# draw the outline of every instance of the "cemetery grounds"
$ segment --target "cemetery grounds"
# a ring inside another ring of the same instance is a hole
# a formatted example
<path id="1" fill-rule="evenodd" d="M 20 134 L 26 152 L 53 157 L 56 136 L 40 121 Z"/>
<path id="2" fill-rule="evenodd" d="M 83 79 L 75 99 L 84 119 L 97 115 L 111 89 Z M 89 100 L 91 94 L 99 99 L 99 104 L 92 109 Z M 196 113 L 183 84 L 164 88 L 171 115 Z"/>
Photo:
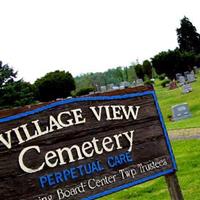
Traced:
<path id="1" fill-rule="evenodd" d="M 182 93 L 182 87 L 172 90 L 167 89 L 169 88 L 164 88 L 160 85 L 161 81 L 156 80 L 155 85 L 155 89 L 165 122 L 170 138 L 174 138 L 171 142 L 176 159 L 178 167 L 178 176 L 180 184 L 185 200 L 200 200 L 200 74 L 198 74 L 197 80 L 191 84 L 193 91 L 189 93 L 185 94 Z M 170 200 L 170 197 L 164 177 L 162 177 L 152 181 L 112 194 L 106 197 L 102 198 L 102 200 L 146 200 L 150 199 L 157 200 Z M 170 121 L 171 115 L 171 107 L 177 104 L 181 104 L 182 103 L 188 103 L 192 116 L 191 118 L 186 119 L 174 122 Z M 199 139 L 193 139 L 194 137 Z"/>

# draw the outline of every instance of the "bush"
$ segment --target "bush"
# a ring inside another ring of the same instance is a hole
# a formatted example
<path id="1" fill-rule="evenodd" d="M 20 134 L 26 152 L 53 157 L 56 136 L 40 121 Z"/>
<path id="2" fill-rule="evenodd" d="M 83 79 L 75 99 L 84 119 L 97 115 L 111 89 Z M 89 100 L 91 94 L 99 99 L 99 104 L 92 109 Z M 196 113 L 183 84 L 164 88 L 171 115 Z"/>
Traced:
<path id="1" fill-rule="evenodd" d="M 22 106 L 30 104 L 34 102 L 34 95 L 35 89 L 33 85 L 27 82 L 22 81 L 24 80 L 19 80 L 5 85 L 1 90 L 0 88 L 0 97 L 1 95 L 0 102 L 0 107 L 3 108 L 15 107 Z"/>
<path id="2" fill-rule="evenodd" d="M 164 80 L 166 76 L 165 74 L 161 74 L 160 76 L 159 74 L 159 80 Z"/>
<path id="3" fill-rule="evenodd" d="M 75 88 L 75 82 L 72 76 L 69 72 L 61 71 L 58 70 L 53 72 L 48 73 L 43 77 L 39 79 L 37 79 L 35 83 L 36 93 L 37 99 L 41 101 L 49 101 L 54 100 L 58 98 L 65 98 L 71 95 L 71 90 L 72 92 Z"/>
<path id="4" fill-rule="evenodd" d="M 168 79 L 166 79 L 162 81 L 161 85 L 162 87 L 166 87 L 167 86 L 165 85 L 170 83 L 170 80 Z"/>
<path id="5" fill-rule="evenodd" d="M 81 96 L 86 95 L 95 90 L 94 88 L 83 88 L 79 90 L 76 94 L 76 96 Z"/>
<path id="6" fill-rule="evenodd" d="M 146 85 L 153 85 L 154 83 L 155 82 L 151 80 L 147 80 L 143 83 Z"/>

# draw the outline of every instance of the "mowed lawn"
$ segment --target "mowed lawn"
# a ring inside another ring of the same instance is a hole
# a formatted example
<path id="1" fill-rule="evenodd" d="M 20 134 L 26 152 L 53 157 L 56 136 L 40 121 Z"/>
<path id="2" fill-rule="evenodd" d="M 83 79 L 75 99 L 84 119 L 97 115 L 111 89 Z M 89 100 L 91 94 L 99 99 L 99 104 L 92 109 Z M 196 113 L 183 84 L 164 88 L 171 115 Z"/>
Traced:
<path id="1" fill-rule="evenodd" d="M 200 140 L 179 140 L 177 141 L 173 141 L 172 144 L 177 163 L 179 170 L 177 174 L 178 176 L 185 200 L 200 200 L 200 144 Z M 148 199 L 157 200 L 170 200 L 169 194 L 166 186 L 164 176 L 159 178 L 134 187 L 112 194 L 100 199 L 103 200 L 150 200 Z"/>
<path id="2" fill-rule="evenodd" d="M 156 80 L 155 88 L 159 103 L 165 122 L 167 129 L 176 129 L 195 128 L 200 127 L 200 74 L 199 74 L 196 82 L 191 83 L 193 90 L 193 91 L 189 93 L 185 94 L 182 93 L 182 87 L 172 90 L 167 89 L 169 88 L 164 88 L 160 85 L 160 81 Z M 191 118 L 186 119 L 174 122 L 171 122 L 167 116 L 172 115 L 171 108 L 173 106 L 181 103 L 188 103 L 192 116 Z"/>

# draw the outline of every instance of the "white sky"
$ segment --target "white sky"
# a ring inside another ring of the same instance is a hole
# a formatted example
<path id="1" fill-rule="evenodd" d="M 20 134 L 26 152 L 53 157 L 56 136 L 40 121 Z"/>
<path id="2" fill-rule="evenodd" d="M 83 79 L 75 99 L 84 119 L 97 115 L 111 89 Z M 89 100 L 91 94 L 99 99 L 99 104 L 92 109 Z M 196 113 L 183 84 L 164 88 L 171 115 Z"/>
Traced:
<path id="1" fill-rule="evenodd" d="M 24 80 L 32 82 L 49 72 L 59 69 L 69 71 L 75 76 L 82 73 L 102 71 L 119 66 L 128 66 L 137 59 L 141 62 L 145 59 L 151 58 L 157 53 L 163 50 L 174 49 L 177 45 L 176 28 L 179 27 L 180 20 L 185 15 L 190 19 L 200 33 L 200 5 L 199 0 L 169 0 L 165 1 L 159 0 L 78 0 L 0 0 L 0 59 L 18 71 L 18 77 L 23 77 Z"/>

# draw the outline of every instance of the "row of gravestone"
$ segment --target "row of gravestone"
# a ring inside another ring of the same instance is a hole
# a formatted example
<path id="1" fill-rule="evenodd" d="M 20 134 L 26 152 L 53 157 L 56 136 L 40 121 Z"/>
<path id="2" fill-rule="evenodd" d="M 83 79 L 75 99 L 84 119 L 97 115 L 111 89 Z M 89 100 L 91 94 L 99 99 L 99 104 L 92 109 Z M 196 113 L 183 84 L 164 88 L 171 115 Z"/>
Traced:
<path id="1" fill-rule="evenodd" d="M 113 84 L 109 84 L 105 86 L 101 86 L 100 88 L 100 92 L 112 91 L 114 90 L 123 89 L 131 87 L 141 86 L 144 85 L 143 79 L 136 79 L 136 81 L 134 81 L 131 83 L 126 81 L 122 82 L 118 85 Z"/>
<path id="2" fill-rule="evenodd" d="M 198 74 L 200 70 L 200 69 L 195 66 L 191 72 L 188 71 L 184 72 L 184 77 L 182 74 L 178 73 L 176 75 L 176 79 L 179 83 L 179 85 L 183 87 L 183 93 L 187 93 L 192 91 L 192 87 L 191 87 L 190 83 L 196 81 L 195 73 L 196 74 Z M 172 106 L 172 120 L 175 121 L 181 120 L 184 119 L 191 117 L 192 117 L 192 115 L 189 109 L 189 107 L 187 103 L 183 103 L 181 104 L 177 104 L 179 105 Z"/>
<path id="3" fill-rule="evenodd" d="M 184 72 L 184 77 L 181 73 L 177 73 L 176 76 L 176 80 L 179 82 L 180 86 L 184 85 L 186 82 L 189 83 L 196 81 L 196 79 L 194 71 L 193 70 L 190 72 L 188 71 Z"/>
<path id="4" fill-rule="evenodd" d="M 191 83 L 195 81 L 196 81 L 196 77 L 195 74 L 199 73 L 199 68 L 196 67 L 195 66 L 191 72 L 187 71 L 183 73 L 185 74 L 177 73 L 176 76 L 176 80 L 174 80 L 168 85 L 169 89 L 175 89 L 179 86 L 182 86 L 183 92 L 185 94 L 192 91 L 192 86 L 189 84 Z M 177 84 L 178 81 L 178 86 Z"/>

